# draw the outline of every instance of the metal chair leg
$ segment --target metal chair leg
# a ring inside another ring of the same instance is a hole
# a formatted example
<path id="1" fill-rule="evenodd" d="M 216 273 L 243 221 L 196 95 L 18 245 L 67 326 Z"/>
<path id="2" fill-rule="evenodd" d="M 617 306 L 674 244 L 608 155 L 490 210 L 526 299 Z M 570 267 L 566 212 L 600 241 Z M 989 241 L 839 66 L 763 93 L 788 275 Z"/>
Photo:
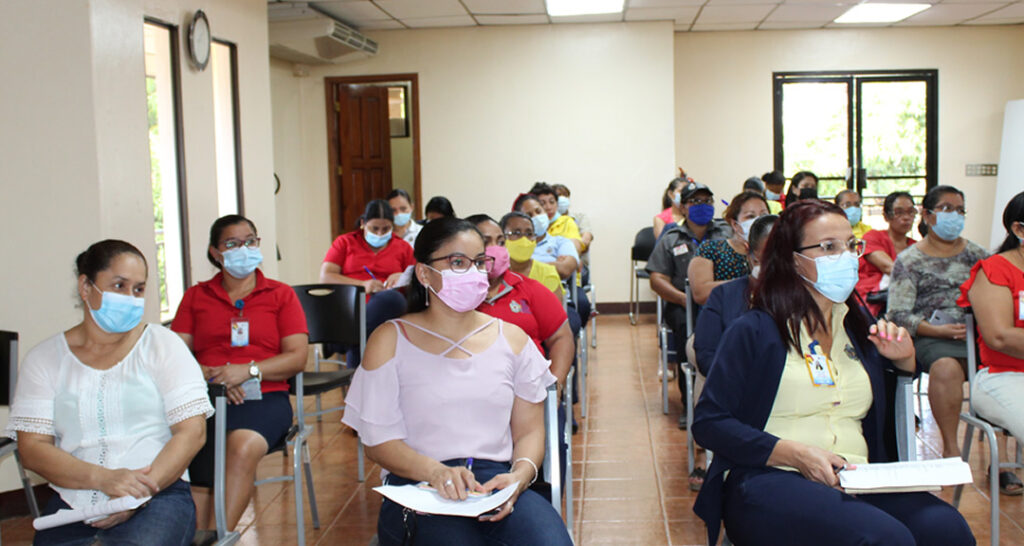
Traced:
<path id="1" fill-rule="evenodd" d="M 357 458 L 358 480 L 360 482 L 365 482 L 365 472 L 364 449 L 361 439 L 357 439 Z"/>
<path id="2" fill-rule="evenodd" d="M 310 504 L 310 509 L 312 521 L 314 529 L 320 529 L 320 523 L 319 518 L 311 467 L 311 460 L 308 443 L 303 442 L 303 462 L 306 486 L 308 496 Z"/>

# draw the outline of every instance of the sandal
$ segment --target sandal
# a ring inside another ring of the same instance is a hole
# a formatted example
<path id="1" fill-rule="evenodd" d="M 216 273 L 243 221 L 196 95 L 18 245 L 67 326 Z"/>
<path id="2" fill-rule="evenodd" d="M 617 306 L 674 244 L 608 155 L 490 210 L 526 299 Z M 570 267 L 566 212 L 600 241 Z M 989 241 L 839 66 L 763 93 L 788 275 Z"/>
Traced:
<path id="1" fill-rule="evenodd" d="M 697 467 L 689 474 L 689 486 L 691 491 L 700 491 L 707 474 L 705 469 L 701 467 Z"/>
<path id="2" fill-rule="evenodd" d="M 1024 494 L 1024 484 L 1018 476 L 1010 471 L 1003 471 L 999 473 L 999 490 L 1002 495 L 1011 496 L 1019 496 Z"/>

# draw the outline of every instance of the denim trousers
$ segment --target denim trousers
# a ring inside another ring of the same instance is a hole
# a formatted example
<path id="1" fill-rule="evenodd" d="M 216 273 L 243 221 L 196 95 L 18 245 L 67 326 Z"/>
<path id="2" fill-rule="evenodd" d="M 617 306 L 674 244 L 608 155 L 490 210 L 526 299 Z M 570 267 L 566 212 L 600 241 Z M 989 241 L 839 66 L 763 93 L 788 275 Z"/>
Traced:
<path id="1" fill-rule="evenodd" d="M 38 545 L 87 545 L 96 544 L 152 546 L 188 546 L 194 537 L 196 526 L 195 508 L 188 483 L 180 479 L 155 495 L 146 505 L 136 510 L 135 514 L 126 521 L 108 529 L 98 529 L 80 522 L 36 532 L 33 544 Z M 55 493 L 42 511 L 42 515 L 48 515 L 70 507 Z"/>
<path id="2" fill-rule="evenodd" d="M 385 498 L 380 510 L 378 524 L 378 538 L 382 546 L 397 546 L 405 544 L 413 544 L 418 546 L 481 545 L 570 546 L 571 541 L 564 523 L 550 504 L 534 491 L 527 489 L 518 498 L 512 513 L 499 522 L 481 522 L 476 518 L 417 514 L 410 511 L 407 520 L 402 506 Z M 509 463 L 476 459 L 472 470 L 478 482 L 484 483 L 496 475 L 509 471 Z M 387 485 L 403 485 L 416 482 L 388 474 L 385 480 Z M 465 459 L 455 459 L 442 462 L 450 466 L 460 466 L 465 463 Z M 408 527 L 412 541 L 406 541 Z"/>

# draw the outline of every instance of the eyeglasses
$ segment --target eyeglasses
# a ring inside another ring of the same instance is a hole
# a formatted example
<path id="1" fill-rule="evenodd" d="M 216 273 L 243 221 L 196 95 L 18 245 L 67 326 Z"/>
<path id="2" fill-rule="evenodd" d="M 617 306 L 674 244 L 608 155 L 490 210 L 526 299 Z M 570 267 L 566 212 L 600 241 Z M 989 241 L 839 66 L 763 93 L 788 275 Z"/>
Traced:
<path id="1" fill-rule="evenodd" d="M 221 243 L 225 248 L 226 250 L 230 250 L 238 248 L 243 245 L 247 248 L 259 248 L 260 244 L 260 237 L 253 237 L 245 240 L 244 241 L 236 238 L 231 238 L 227 239 Z"/>
<path id="2" fill-rule="evenodd" d="M 472 266 L 481 272 L 488 272 L 492 269 L 494 262 L 494 258 L 490 256 L 479 256 L 475 258 L 470 258 L 462 253 L 453 253 L 453 254 L 431 259 L 426 263 L 432 263 L 443 260 L 447 261 L 451 270 L 459 274 L 468 272 Z"/>
<path id="3" fill-rule="evenodd" d="M 899 216 L 905 216 L 914 217 L 918 214 L 916 208 L 905 208 L 907 209 L 899 208 L 895 208 L 892 210 L 892 214 L 894 217 Z"/>
<path id="4" fill-rule="evenodd" d="M 952 205 L 947 204 L 943 204 L 934 208 L 930 210 L 933 214 L 937 212 L 942 212 L 946 213 L 951 212 L 955 212 L 963 217 L 966 213 L 966 209 L 963 207 L 956 207 Z"/>
<path id="5" fill-rule="evenodd" d="M 697 198 L 687 200 L 687 203 L 693 205 L 698 205 L 702 204 L 709 205 L 714 205 L 714 197 L 710 197 L 705 199 L 695 199 Z"/>
<path id="6" fill-rule="evenodd" d="M 805 246 L 796 249 L 797 252 L 815 248 L 820 248 L 825 256 L 838 256 L 848 251 L 854 254 L 859 258 L 863 255 L 865 248 L 865 241 L 858 239 L 852 238 L 845 242 L 834 240 L 828 240 L 815 244 Z"/>
<path id="7" fill-rule="evenodd" d="M 517 240 L 524 236 L 532 238 L 536 235 L 532 229 L 529 229 L 524 231 L 522 230 L 506 231 L 504 234 L 507 240 Z"/>

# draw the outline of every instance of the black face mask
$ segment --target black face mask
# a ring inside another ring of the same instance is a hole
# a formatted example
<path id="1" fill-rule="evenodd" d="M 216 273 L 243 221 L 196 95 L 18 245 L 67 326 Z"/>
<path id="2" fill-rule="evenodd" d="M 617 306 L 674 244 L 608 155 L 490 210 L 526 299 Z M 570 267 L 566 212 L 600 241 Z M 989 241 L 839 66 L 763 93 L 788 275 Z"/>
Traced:
<path id="1" fill-rule="evenodd" d="M 817 199 L 818 197 L 816 188 L 804 188 L 800 190 L 798 197 L 799 200 L 812 199 Z"/>

